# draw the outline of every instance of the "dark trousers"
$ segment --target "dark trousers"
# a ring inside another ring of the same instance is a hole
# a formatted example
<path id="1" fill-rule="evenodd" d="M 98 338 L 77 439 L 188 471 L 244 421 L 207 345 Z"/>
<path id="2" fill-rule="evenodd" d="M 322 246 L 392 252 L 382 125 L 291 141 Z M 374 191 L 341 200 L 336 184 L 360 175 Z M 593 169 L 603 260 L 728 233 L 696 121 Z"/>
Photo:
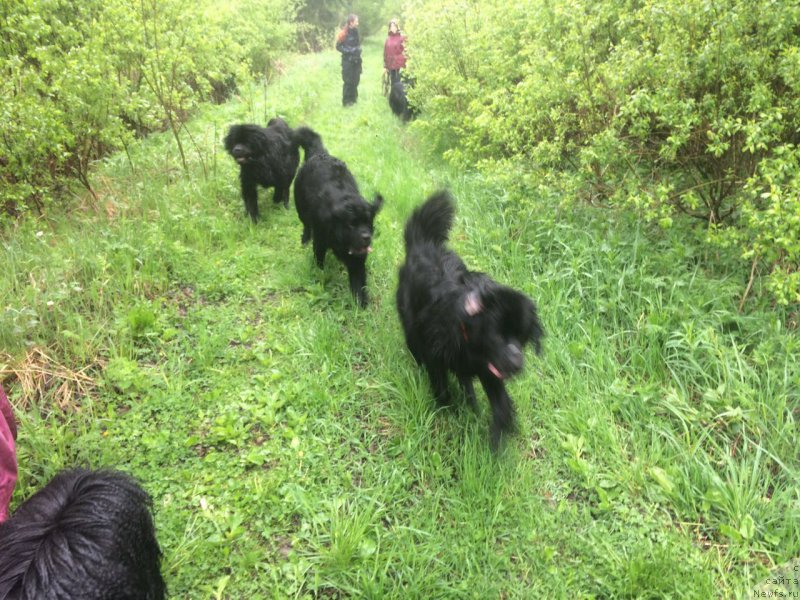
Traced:
<path id="1" fill-rule="evenodd" d="M 392 69 L 394 70 L 389 70 L 390 81 L 390 85 L 400 80 L 400 69 Z"/>
<path id="2" fill-rule="evenodd" d="M 357 88 L 360 81 L 361 69 L 361 62 L 343 61 L 342 66 L 343 91 L 342 104 L 346 106 L 356 103 L 358 96 L 358 92 Z"/>

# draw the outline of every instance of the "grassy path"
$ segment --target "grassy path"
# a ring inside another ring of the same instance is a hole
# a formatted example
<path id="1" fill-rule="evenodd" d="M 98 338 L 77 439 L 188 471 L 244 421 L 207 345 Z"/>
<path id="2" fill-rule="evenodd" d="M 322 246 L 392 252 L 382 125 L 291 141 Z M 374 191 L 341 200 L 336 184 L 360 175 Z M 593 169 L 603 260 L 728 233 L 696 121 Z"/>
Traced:
<path id="1" fill-rule="evenodd" d="M 785 358 L 797 349 L 796 338 L 769 328 L 767 316 L 737 316 L 729 300 L 740 284 L 730 279 L 707 280 L 693 262 L 692 249 L 665 238 L 659 246 L 640 237 L 637 228 L 536 205 L 523 220 L 507 221 L 515 203 L 479 177 L 447 170 L 392 116 L 380 91 L 380 46 L 367 46 L 359 102 L 348 110 L 340 107 L 341 81 L 335 52 L 292 58 L 283 77 L 224 106 L 210 108 L 193 122 L 192 173 L 183 174 L 167 137 L 155 136 L 125 155 L 113 157 L 97 176 L 106 216 L 87 211 L 79 224 L 24 225 L 4 251 L 8 266 L 0 288 L 0 304 L 11 307 L 0 324 L 0 338 L 14 356 L 24 356 L 21 339 L 48 346 L 74 372 L 85 366 L 94 383 L 71 399 L 46 386 L 42 398 L 28 397 L 21 419 L 19 501 L 64 466 L 80 462 L 121 467 L 137 475 L 154 497 L 166 575 L 172 598 L 392 598 L 731 597 L 745 590 L 751 566 L 783 560 L 799 547 L 796 525 L 777 523 L 797 499 L 791 404 L 797 402 L 796 367 Z M 526 372 L 509 386 L 520 414 L 521 433 L 499 458 L 488 452 L 486 405 L 481 416 L 459 409 L 434 413 L 429 388 L 405 350 L 393 303 L 405 216 L 430 193 L 447 184 L 460 203 L 453 243 L 468 264 L 529 293 L 539 304 L 548 336 L 542 360 L 530 356 Z M 219 141 L 230 122 L 264 121 L 275 114 L 316 129 L 331 152 L 348 163 L 367 198 L 379 191 L 386 198 L 368 266 L 372 305 L 359 311 L 348 294 L 345 271 L 330 255 L 321 273 L 299 241 L 301 229 L 294 208 L 272 207 L 262 193 L 262 222 L 254 227 L 244 218 L 234 162 L 222 154 Z M 718 534 L 722 523 L 745 534 L 748 514 L 760 542 L 737 544 Z M 736 426 L 740 441 L 770 430 L 756 452 L 744 441 L 735 460 L 723 460 Z M 690 518 L 700 501 L 709 503 L 708 522 Z M 744 357 L 738 343 L 774 348 Z M 58 401 L 65 411 L 40 408 Z"/>

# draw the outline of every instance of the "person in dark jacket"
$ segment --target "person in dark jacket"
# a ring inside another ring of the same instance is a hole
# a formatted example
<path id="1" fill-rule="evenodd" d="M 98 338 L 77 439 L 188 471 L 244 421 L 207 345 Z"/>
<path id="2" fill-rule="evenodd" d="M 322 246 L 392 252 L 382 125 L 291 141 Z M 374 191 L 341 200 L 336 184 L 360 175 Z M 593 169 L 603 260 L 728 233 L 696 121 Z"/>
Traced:
<path id="1" fill-rule="evenodd" d="M 406 38 L 401 33 L 397 19 L 392 19 L 389 23 L 388 35 L 384 45 L 384 66 L 385 70 L 389 75 L 390 81 L 389 86 L 400 80 L 400 72 L 406 65 L 406 61 L 404 45 Z"/>
<path id="2" fill-rule="evenodd" d="M 362 69 L 362 64 L 360 40 L 358 30 L 359 20 L 355 14 L 350 14 L 346 23 L 337 36 L 336 49 L 342 54 L 343 106 L 353 105 L 358 99 L 358 86 Z"/>

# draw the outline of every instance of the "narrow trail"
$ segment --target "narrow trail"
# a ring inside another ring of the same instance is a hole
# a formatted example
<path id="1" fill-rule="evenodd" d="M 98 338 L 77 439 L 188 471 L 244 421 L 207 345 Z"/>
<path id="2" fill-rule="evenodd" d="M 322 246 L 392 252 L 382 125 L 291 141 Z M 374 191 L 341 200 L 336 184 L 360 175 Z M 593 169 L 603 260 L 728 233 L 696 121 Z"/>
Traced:
<path id="1" fill-rule="evenodd" d="M 380 91 L 381 47 L 373 42 L 367 44 L 357 106 L 342 108 L 338 54 L 332 52 L 292 58 L 284 75 L 267 87 L 265 95 L 225 106 L 225 121 L 265 121 L 277 113 L 294 126 L 305 123 L 319 132 L 331 153 L 347 162 L 367 198 L 379 191 L 387 201 L 376 221 L 375 250 L 368 260 L 368 283 L 373 301 L 366 311 L 357 309 L 348 292 L 344 270 L 330 255 L 322 273 L 315 268 L 309 248 L 299 247 L 300 227 L 294 210 L 267 206 L 262 223 L 254 227 L 244 224 L 233 165 L 222 166 L 220 177 L 226 180 L 225 215 L 241 233 L 209 262 L 208 284 L 224 296 L 218 303 L 202 300 L 188 317 L 200 330 L 196 347 L 207 364 L 192 363 L 185 392 L 195 399 L 188 417 L 192 460 L 176 470 L 195 483 L 188 505 L 203 497 L 214 506 L 197 517 L 199 530 L 213 526 L 232 538 L 230 555 L 215 549 L 211 564 L 226 565 L 250 557 L 249 569 L 216 570 L 219 578 L 228 573 L 231 599 L 253 587 L 257 596 L 337 595 L 405 598 L 534 597 L 560 590 L 591 589 L 582 566 L 604 560 L 598 539 L 609 539 L 646 557 L 650 549 L 640 531 L 662 528 L 657 519 L 640 529 L 593 520 L 580 501 L 565 501 L 567 492 L 555 474 L 560 467 L 559 437 L 548 431 L 548 417 L 562 401 L 560 383 L 548 390 L 547 361 L 531 360 L 525 376 L 509 384 L 522 420 L 522 434 L 500 460 L 488 451 L 485 400 L 480 416 L 464 410 L 434 412 L 427 382 L 406 352 L 394 305 L 397 270 L 403 255 L 402 230 L 407 214 L 431 192 L 448 185 L 459 201 L 453 243 L 471 266 L 490 272 L 547 303 L 535 274 L 543 259 L 531 256 L 530 244 L 510 241 L 500 214 L 497 193 L 476 176 L 460 174 L 441 166 L 391 113 Z M 189 542 L 168 545 L 170 570 L 186 598 L 197 581 L 185 580 L 181 567 L 184 561 L 207 566 L 210 558 Z M 190 285 L 198 298 L 208 298 L 201 275 Z M 545 327 L 558 339 L 550 307 L 544 306 Z M 557 365 L 563 359 L 557 343 L 550 345 Z M 565 289 L 545 291 L 559 300 Z M 564 556 L 562 566 L 554 566 L 552 556 Z M 190 507 L 177 508 L 176 521 Z"/>
<path id="2" fill-rule="evenodd" d="M 357 105 L 343 109 L 338 55 L 332 52 L 291 58 L 284 74 L 258 93 L 222 107 L 218 130 L 236 121 L 262 122 L 277 114 L 294 126 L 306 124 L 320 133 L 328 150 L 348 164 L 367 199 L 379 191 L 387 201 L 376 220 L 376 235 L 368 264 L 369 308 L 359 311 L 348 292 L 344 268 L 329 254 L 323 272 L 314 265 L 309 247 L 300 247 L 300 226 L 295 210 L 272 206 L 262 190 L 262 221 L 254 228 L 243 218 L 234 165 L 220 156 L 217 178 L 223 183 L 221 239 L 211 254 L 188 266 L 179 289 L 186 307 L 182 326 L 192 341 L 179 380 L 185 383 L 154 445 L 182 449 L 180 458 L 170 459 L 166 479 L 191 484 L 191 491 L 180 504 L 161 507 L 160 521 L 181 522 L 188 510 L 196 515 L 177 540 L 167 537 L 167 566 L 179 596 L 190 598 L 199 571 L 213 563 L 220 579 L 229 571 L 226 592 L 233 599 L 252 587 L 254 597 L 338 593 L 356 596 L 373 586 L 390 597 L 460 597 L 471 589 L 493 596 L 503 590 L 526 590 L 527 565 L 521 572 L 514 566 L 533 532 L 529 493 L 514 486 L 533 477 L 529 467 L 511 460 L 503 467 L 488 452 L 486 413 L 476 416 L 460 410 L 444 415 L 434 413 L 427 383 L 405 350 L 394 304 L 397 269 L 403 255 L 402 230 L 407 214 L 432 191 L 449 185 L 461 200 L 458 219 L 477 214 L 467 245 L 460 226 L 456 242 L 474 265 L 483 248 L 497 241 L 486 206 L 470 205 L 481 192 L 437 163 L 390 111 L 380 87 L 381 47 L 368 41 Z M 211 551 L 201 539 L 211 526 L 231 542 Z M 483 554 L 495 538 L 518 545 L 518 550 Z M 530 380 L 511 383 L 524 408 Z M 252 559 L 258 578 L 243 572 L 235 563 Z M 171 486 L 153 481 L 158 498 L 169 497 Z M 504 581 L 509 571 L 518 571 L 514 582 Z M 194 565 L 187 578 L 185 563 Z"/>

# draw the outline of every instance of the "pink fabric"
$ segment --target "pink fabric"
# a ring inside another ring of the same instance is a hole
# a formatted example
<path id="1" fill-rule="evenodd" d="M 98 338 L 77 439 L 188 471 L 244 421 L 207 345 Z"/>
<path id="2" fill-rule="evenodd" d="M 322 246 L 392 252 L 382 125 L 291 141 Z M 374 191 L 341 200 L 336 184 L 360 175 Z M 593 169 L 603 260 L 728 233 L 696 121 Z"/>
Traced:
<path id="1" fill-rule="evenodd" d="M 8 518 L 8 509 L 17 478 L 17 465 L 15 445 L 16 429 L 12 408 L 1 385 L 0 388 L 0 524 Z"/>

